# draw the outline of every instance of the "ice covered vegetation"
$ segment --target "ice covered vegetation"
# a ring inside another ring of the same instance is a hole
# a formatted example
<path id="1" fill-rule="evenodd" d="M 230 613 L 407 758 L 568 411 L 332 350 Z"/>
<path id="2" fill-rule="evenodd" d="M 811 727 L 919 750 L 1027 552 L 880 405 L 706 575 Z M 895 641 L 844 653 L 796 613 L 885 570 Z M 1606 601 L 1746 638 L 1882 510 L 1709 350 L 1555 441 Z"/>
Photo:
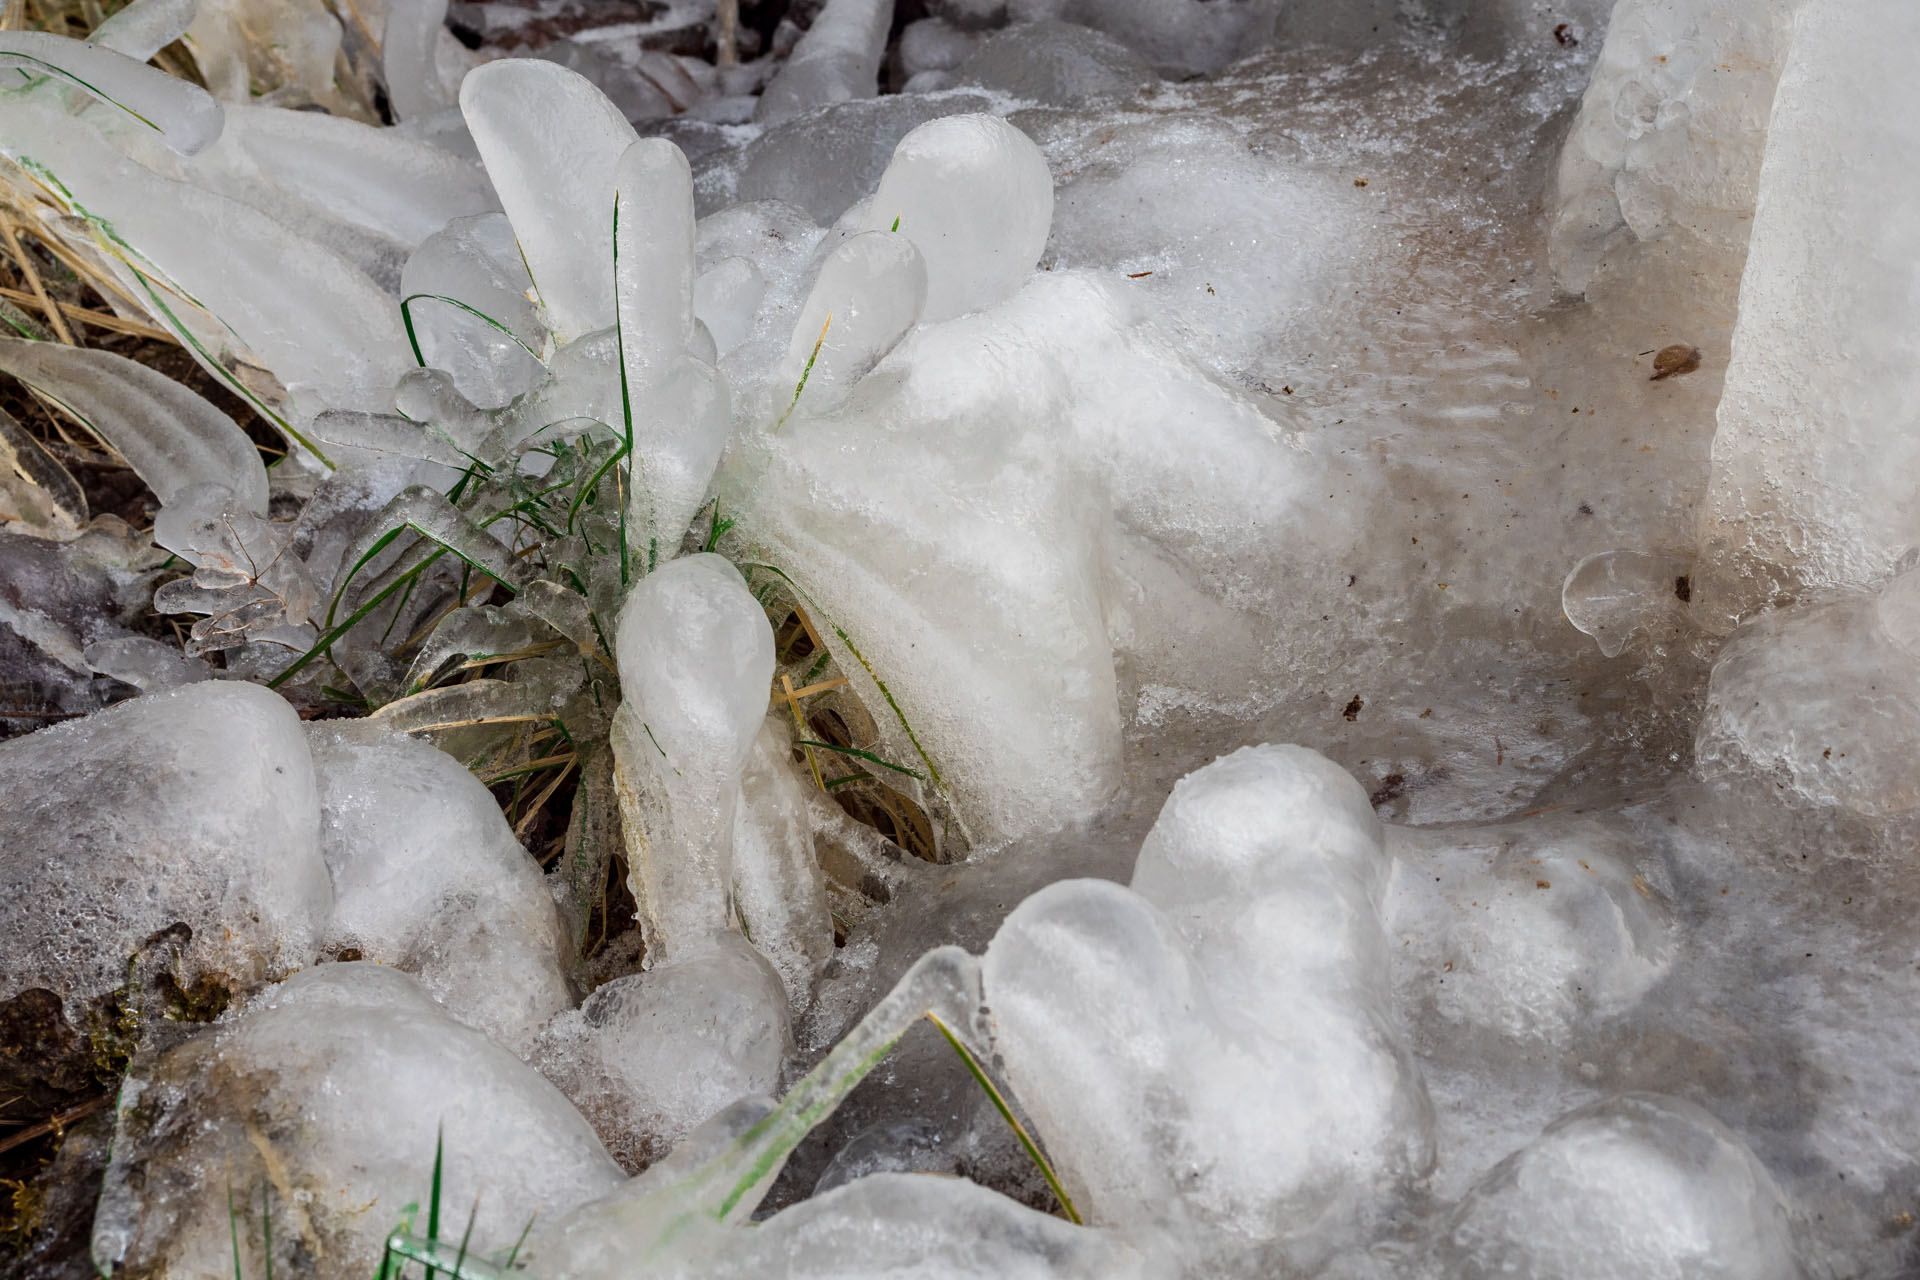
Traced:
<path id="1" fill-rule="evenodd" d="M 1920 2 L 1892 0 L 111 0 L 0 5 L 0 1251 L 18 1277 L 685 1280 L 1898 1280 L 1920 1274 Z"/>

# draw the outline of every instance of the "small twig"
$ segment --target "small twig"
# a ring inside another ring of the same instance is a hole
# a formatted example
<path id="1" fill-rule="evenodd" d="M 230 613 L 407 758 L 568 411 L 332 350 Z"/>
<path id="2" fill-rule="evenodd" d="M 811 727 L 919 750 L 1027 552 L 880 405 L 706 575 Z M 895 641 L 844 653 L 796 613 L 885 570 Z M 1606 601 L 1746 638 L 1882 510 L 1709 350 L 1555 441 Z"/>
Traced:
<path id="1" fill-rule="evenodd" d="M 0 1141 L 0 1154 L 46 1135 L 60 1133 L 71 1123 L 101 1109 L 110 1099 L 109 1095 L 103 1095 L 51 1117 L 45 1121 L 15 1133 Z"/>
<path id="2" fill-rule="evenodd" d="M 803 607 L 797 603 L 794 606 L 794 612 L 814 647 L 816 652 L 825 652 L 827 648 Z"/>
<path id="3" fill-rule="evenodd" d="M 577 764 L 577 755 L 568 759 L 566 764 L 534 799 L 514 826 L 516 838 L 523 837 L 532 820 L 536 816 L 561 784 L 571 773 Z"/>
<path id="4" fill-rule="evenodd" d="M 57 306 L 67 315 L 82 323 L 116 332 L 178 344 L 178 339 L 173 333 L 139 322 L 125 319 L 115 314 L 97 311 L 66 302 L 57 302 Z M 33 302 L 39 300 L 36 295 L 22 291 L 0 287 L 0 296 L 15 302 Z"/>
<path id="5" fill-rule="evenodd" d="M 60 309 L 47 293 L 38 274 L 20 241 L 10 220 L 0 219 L 0 233 L 36 299 L 48 318 L 52 328 L 63 343 L 70 346 L 79 346 Z"/>
<path id="6" fill-rule="evenodd" d="M 807 737 L 808 729 L 800 708 L 797 695 L 789 675 L 782 674 L 781 679 L 784 697 L 797 730 L 802 738 Z M 823 792 L 827 790 L 815 757 L 811 748 L 802 746 L 802 750 L 817 788 Z"/>
<path id="7" fill-rule="evenodd" d="M 738 0 L 718 0 L 716 7 L 717 30 L 716 35 L 716 65 L 721 68 L 731 68 L 737 66 L 738 60 L 737 44 L 738 34 Z"/>
<path id="8" fill-rule="evenodd" d="M 836 677 L 831 679 L 820 681 L 797 690 L 793 690 L 790 696 L 796 700 L 834 689 L 849 684 L 847 677 Z"/>

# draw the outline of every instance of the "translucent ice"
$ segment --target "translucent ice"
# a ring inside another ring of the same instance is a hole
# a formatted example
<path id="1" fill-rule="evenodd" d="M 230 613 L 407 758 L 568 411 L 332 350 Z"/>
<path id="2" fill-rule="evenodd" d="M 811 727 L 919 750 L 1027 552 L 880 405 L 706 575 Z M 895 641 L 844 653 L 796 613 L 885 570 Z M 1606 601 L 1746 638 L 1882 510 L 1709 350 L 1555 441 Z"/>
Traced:
<path id="1" fill-rule="evenodd" d="M 638 1170 L 660 1158 L 691 1131 L 738 1098 L 769 1093 L 777 1087 L 790 1042 L 786 991 L 769 963 L 739 934 L 728 934 L 711 941 L 692 959 L 661 964 L 599 987 L 576 1012 L 563 1013 L 544 1033 L 534 1060 L 592 1121 L 611 1152 L 627 1167 Z"/>
<path id="2" fill-rule="evenodd" d="M 909 237 L 882 230 L 865 232 L 842 241 L 827 257 L 801 310 L 783 360 L 773 378 L 775 388 L 795 386 L 797 397 L 781 407 L 783 411 L 798 405 L 798 396 L 804 393 L 809 413 L 823 413 L 841 406 L 854 387 L 920 318 L 927 295 L 927 269 L 921 253 Z"/>
<path id="3" fill-rule="evenodd" d="M 815 974 L 834 953 L 834 935 L 823 874 L 816 858 L 808 790 L 792 764 L 792 730 L 777 713 L 763 722 L 742 778 L 739 805 L 735 816 L 732 876 L 735 907 L 747 935 L 779 973 L 793 1011 L 800 1013 L 810 1001 Z"/>
<path id="4" fill-rule="evenodd" d="M 965 115 L 930 121 L 902 138 L 873 196 L 865 225 L 871 230 L 896 230 L 914 243 L 925 260 L 927 285 L 925 319 L 932 322 L 990 305 L 1011 295 L 1034 269 L 1045 246 L 1053 209 L 1053 186 L 1043 155 L 1023 132 L 995 116 Z"/>
<path id="5" fill-rule="evenodd" d="M 1262 747 L 1238 751 L 1180 782 L 1142 847 L 1131 891 L 1097 881 L 1062 881 L 1032 896 L 1009 916 L 985 954 L 983 986 L 1008 1076 L 1084 1212 L 1096 1223 L 1174 1222 L 1197 1255 L 1250 1248 L 1308 1265 L 1352 1237 L 1400 1182 L 1423 1173 L 1432 1160 L 1431 1113 L 1418 1069 L 1394 1024 L 1387 991 L 1387 946 L 1378 908 L 1388 866 L 1368 800 L 1350 775 L 1300 747 Z"/>
<path id="6" fill-rule="evenodd" d="M 772 629 L 735 567 L 717 555 L 704 554 L 673 560 L 637 584 L 622 610 L 616 639 L 623 698 L 614 729 L 622 807 L 631 853 L 631 882 L 641 909 L 650 963 L 667 963 L 696 953 L 728 928 L 733 828 L 744 768 L 767 711 L 774 661 Z"/>
<path id="7" fill-rule="evenodd" d="M 334 908 L 322 945 L 328 953 L 356 952 L 364 959 L 411 973 L 454 1017 L 523 1054 L 544 1022 L 573 1005 L 562 968 L 565 948 L 558 914 L 537 867 L 515 839 L 488 790 L 457 761 L 435 747 L 361 722 L 319 722 L 308 732 L 321 803 L 321 842 L 334 885 Z"/>
<path id="8" fill-rule="evenodd" d="M 763 93 L 755 112 L 756 120 L 773 125 L 813 109 L 854 98 L 869 98 L 877 92 L 879 71 L 893 15 L 892 6 L 884 0 L 829 0 Z"/>
<path id="9" fill-rule="evenodd" d="M 547 337 L 528 294 L 532 283 L 505 215 L 483 214 L 451 221 L 420 244 L 406 262 L 401 278 L 401 292 L 426 366 L 448 372 L 461 395 L 481 409 L 500 408 L 535 385 L 544 370 L 537 355 Z"/>
<path id="10" fill-rule="evenodd" d="M 335 1278 L 371 1276 L 379 1264 L 385 1238 L 413 1205 L 429 1205 L 439 1150 L 441 1213 L 462 1222 L 470 1209 L 489 1237 L 510 1240 L 535 1216 L 554 1217 L 615 1188 L 624 1178 L 583 1119 L 550 1084 L 506 1050 L 450 1017 L 407 975 L 366 962 L 311 968 L 262 996 L 239 1016 L 137 1066 L 121 1092 L 112 1162 L 94 1226 L 93 1253 L 99 1266 L 143 1274 L 198 1276 L 233 1272 L 237 1251 L 245 1275 L 264 1274 L 270 1237 L 274 1270 Z"/>
<path id="11" fill-rule="evenodd" d="M 1912 438 L 1895 428 L 1913 397 L 1915 264 L 1903 247 L 1920 203 L 1920 178 L 1901 166 L 1887 171 L 1877 158 L 1911 153 L 1920 142 L 1920 114 L 1910 110 L 1898 51 L 1920 32 L 1920 9 L 1856 0 L 1813 0 L 1802 7 L 1774 103 L 1724 396 L 1719 406 L 1712 475 L 1703 516 L 1701 606 L 1715 624 L 1748 615 L 1756 608 L 1797 589 L 1876 586 L 1920 535 L 1914 520 Z"/>
<path id="12" fill-rule="evenodd" d="M 460 104 L 500 201 L 513 225 L 541 305 L 556 336 L 564 342 L 614 324 L 613 220 L 617 162 L 638 137 L 629 123 L 598 89 L 584 78 L 551 62 L 507 58 L 476 69 L 461 83 Z"/>
<path id="13" fill-rule="evenodd" d="M 1786 1205 L 1772 1178 L 1737 1137 L 1699 1107 L 1674 1099 L 1634 1093 L 1593 1105 L 1563 1118 L 1481 1180 L 1440 1229 L 1424 1277 L 1522 1275 L 1537 1280 L 1638 1280 L 1653 1276 L 1793 1280 L 1801 1275 Z"/>
<path id="14" fill-rule="evenodd" d="M 184 35 L 194 15 L 197 0 L 137 0 L 109 17 L 94 30 L 87 40 L 142 62 L 148 61 L 163 48 Z"/>
<path id="15" fill-rule="evenodd" d="M 1745 242 L 1759 174 L 1769 108 L 1792 28 L 1794 0 L 1725 5 L 1695 0 L 1625 0 L 1615 6 L 1599 59 L 1556 170 L 1549 254 L 1557 283 L 1579 294 L 1619 242 L 1682 234 L 1736 249 Z"/>
<path id="16" fill-rule="evenodd" d="M 1130 47 L 1090 27 L 1054 21 L 1036 21 L 988 36 L 954 71 L 954 82 L 1002 92 L 1017 98 L 1050 105 L 1077 106 L 1097 99 L 1126 97 L 1159 80 L 1151 66 Z"/>
<path id="17" fill-rule="evenodd" d="M 130 700 L 93 715 L 0 745 L 0 883 L 13 905 L 0 941 L 0 1000 L 37 987 L 55 993 L 75 1027 L 85 1027 L 91 1006 L 137 976 L 137 984 L 118 997 L 138 1009 L 155 1000 L 147 986 L 161 970 L 161 995 L 218 1002 L 312 962 L 334 898 L 318 843 L 319 807 L 311 765 L 296 714 L 278 695 L 247 684 L 206 682 Z"/>
<path id="18" fill-rule="evenodd" d="M 0 369 L 64 405 L 120 453 L 165 504 L 195 484 L 221 486 L 231 491 L 244 509 L 264 515 L 267 504 L 267 475 L 254 446 L 228 416 L 175 380 L 133 360 L 104 351 L 10 338 L 0 339 Z"/>
<path id="19" fill-rule="evenodd" d="M 173 150 L 189 155 L 207 148 L 220 134 L 224 117 L 219 105 L 200 87 L 151 67 L 104 44 L 92 44 L 36 32 L 11 31 L 0 34 L 0 60 L 55 74 L 64 81 L 87 90 L 159 134 Z"/>
<path id="20" fill-rule="evenodd" d="M 675 552 L 706 495 L 729 432 L 730 403 L 725 382 L 714 366 L 711 338 L 698 332 L 695 314 L 694 204 L 690 169 L 683 151 L 663 139 L 644 139 L 626 149 L 615 168 L 619 203 L 615 268 L 624 409 L 632 440 L 633 462 L 628 521 L 629 536 L 644 547 L 648 565 Z"/>
<path id="21" fill-rule="evenodd" d="M 1905 813 L 1920 805 L 1920 646 L 1916 643 L 1915 612 L 1916 571 L 1908 570 L 1875 596 L 1858 594 L 1766 613 L 1737 631 L 1720 651 L 1713 668 L 1696 749 L 1707 768 L 1752 770 L 1814 804 L 1842 806 L 1876 818 Z"/>
<path id="22" fill-rule="evenodd" d="M 1212 73 L 1272 40 L 1280 5 L 1273 0 L 1010 0 L 1008 8 L 1015 21 L 1059 19 L 1097 28 L 1133 47 L 1165 73 L 1184 76 Z"/>

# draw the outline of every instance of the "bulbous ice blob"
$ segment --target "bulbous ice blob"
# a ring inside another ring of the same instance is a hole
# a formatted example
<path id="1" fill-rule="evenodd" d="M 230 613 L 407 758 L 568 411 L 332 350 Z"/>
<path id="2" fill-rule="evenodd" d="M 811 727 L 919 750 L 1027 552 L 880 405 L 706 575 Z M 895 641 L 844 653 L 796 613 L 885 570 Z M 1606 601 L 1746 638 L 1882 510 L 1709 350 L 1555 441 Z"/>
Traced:
<path id="1" fill-rule="evenodd" d="M 911 239 L 884 231 L 869 231 L 846 239 L 829 254 L 798 316 L 785 357 L 772 379 L 777 394 L 806 381 L 797 398 L 781 405 L 781 409 L 802 408 L 808 415 L 829 412 L 844 402 L 856 383 L 880 361 L 921 317 L 927 294 L 927 270 L 922 256 Z"/>
<path id="2" fill-rule="evenodd" d="M 1636 1093 L 1600 1102 L 1565 1116 L 1483 1178 L 1439 1229 L 1427 1259 L 1432 1275 L 1450 1277 L 1526 1276 L 1533 1280 L 1641 1280 L 1654 1276 L 1700 1277 L 1704 1280 L 1796 1280 L 1800 1275 L 1788 1207 L 1769 1173 L 1735 1135 L 1704 1110 L 1681 1100 Z"/>
<path id="3" fill-rule="evenodd" d="M 1053 212 L 1053 182 L 1041 151 L 1020 129 L 993 115 L 960 115 L 927 122 L 903 137 L 875 192 L 866 222 L 870 230 L 896 229 L 915 244 L 926 262 L 927 290 L 924 318 L 932 322 L 988 306 L 1012 294 L 1034 269 L 1045 246 Z"/>
<path id="4" fill-rule="evenodd" d="M 767 710 L 774 665 L 773 629 L 736 569 L 719 555 L 700 554 L 670 561 L 636 585 L 622 610 L 615 639 L 624 699 L 614 722 L 617 771 L 631 860 L 631 883 L 640 907 L 650 963 L 667 963 L 692 953 L 728 928 L 733 826 L 743 768 Z"/>
<path id="5" fill-rule="evenodd" d="M 640 1169 L 661 1158 L 694 1129 L 739 1098 L 769 1093 L 778 1086 L 782 1064 L 790 1046 L 788 999 L 777 974 L 754 946 L 738 934 L 725 934 L 698 955 L 614 980 L 598 988 L 577 1011 L 556 1019 L 543 1035 L 535 1060 L 590 1119 L 614 1156 L 630 1169 Z"/>
<path id="6" fill-rule="evenodd" d="M 1413 987 L 1402 1003 L 1421 1024 L 1421 1040 L 1428 1060 L 1455 1055 L 1483 1061 L 1490 1032 L 1528 1045 L 1568 1046 L 1573 1036 L 1605 1035 L 1611 1020 L 1628 1012 L 1674 968 L 1680 944 L 1670 873 L 1643 854 L 1636 835 L 1591 817 L 1537 816 L 1481 828 L 1396 829 L 1393 834 L 1405 871 L 1395 879 L 1390 913 L 1392 932 L 1402 937 L 1400 981 Z"/>
<path id="7" fill-rule="evenodd" d="M 1423 1173 L 1432 1161 L 1431 1111 L 1417 1067 L 1390 1014 L 1385 935 L 1375 902 L 1387 869 L 1377 822 L 1358 783 L 1318 754 L 1291 746 L 1243 749 L 1183 779 L 1142 849 L 1133 891 L 1094 881 L 1061 882 L 1027 899 L 1002 925 L 983 961 L 984 990 L 1010 1080 L 1091 1221 L 1117 1224 L 1159 1219 L 1179 1225 L 1195 1258 L 1248 1249 L 1307 1268 L 1359 1238 L 1405 1180 Z"/>
<path id="8" fill-rule="evenodd" d="M 537 867 L 508 828 L 491 794 L 468 769 L 436 747 L 360 722 L 317 722 L 309 733 L 321 799 L 322 847 L 334 884 L 335 902 L 322 947 L 334 953 L 351 948 L 365 959 L 408 971 L 455 1017 L 524 1055 L 540 1025 L 573 1005 L 563 970 L 565 945 L 557 912 Z"/>
<path id="9" fill-rule="evenodd" d="M 504 58 L 475 69 L 461 82 L 460 103 L 475 143 L 520 244 L 539 299 L 558 338 L 563 342 L 614 324 L 613 220 L 618 161 L 638 136 L 620 111 L 584 77 L 548 61 Z"/>
<path id="10" fill-rule="evenodd" d="M 1898 620 L 1907 585 L 1896 580 L 1899 592 L 1884 612 L 1879 599 L 1857 595 L 1832 602 L 1797 606 L 1766 614 L 1738 630 L 1721 650 L 1713 668 L 1696 742 L 1697 757 L 1709 769 L 1732 769 L 1782 781 L 1799 799 L 1818 805 L 1838 805 L 1871 817 L 1884 817 L 1920 808 L 1920 658 L 1897 638 L 1903 633 L 1887 625 L 1888 614 Z"/>
<path id="11" fill-rule="evenodd" d="M 1596 641 L 1604 657 L 1618 657 L 1635 631 L 1651 629 L 1668 620 L 1683 620 L 1686 612 L 1679 606 L 1690 597 L 1689 560 L 1671 556 L 1620 550 L 1589 555 L 1570 571 L 1562 587 L 1562 609 L 1569 622 Z"/>
<path id="12" fill-rule="evenodd" d="M 275 1271 L 335 1278 L 369 1276 L 377 1270 L 386 1237 L 410 1206 L 431 1203 L 438 1151 L 442 1213 L 475 1212 L 480 1231 L 509 1242 L 536 1213 L 557 1215 L 617 1188 L 625 1179 L 584 1120 L 557 1090 L 505 1049 L 451 1018 L 407 975 L 372 963 L 318 965 L 273 989 L 240 1015 L 140 1065 L 121 1090 L 113 1153 L 94 1226 L 93 1257 L 103 1271 L 182 1276 L 230 1273 L 263 1274 L 269 1224 Z"/>
<path id="13" fill-rule="evenodd" d="M 235 995 L 311 962 L 334 898 L 319 846 L 319 808 L 312 767 L 296 714 L 278 695 L 246 683 L 206 682 L 139 698 L 0 745 L 0 886 L 11 905 L 0 939 L 0 1003 L 36 987 L 54 995 L 55 1007 L 83 1029 L 91 1002 L 128 982 L 129 961 L 151 955 L 179 990 L 206 1001 L 221 989 Z M 24 1092 L 14 1057 L 0 1064 L 9 1092 Z M 55 1067 L 52 1036 L 46 1053 L 25 1064 L 28 1075 Z"/>
<path id="14" fill-rule="evenodd" d="M 696 324 L 694 304 L 694 211 L 691 173 L 684 152 L 664 139 L 647 139 L 634 143 L 619 159 L 615 177 L 619 206 L 615 266 L 619 340 L 623 370 L 623 410 L 633 430 L 633 474 L 628 521 L 644 546 L 648 565 L 674 553 L 704 499 L 730 429 L 730 402 L 725 382 L 712 363 L 713 351 Z"/>
<path id="15" fill-rule="evenodd" d="M 684 151 L 663 138 L 637 140 L 620 155 L 614 177 L 620 212 L 615 271 L 622 341 L 632 378 L 636 370 L 686 350 L 692 338 L 694 271 L 694 212 L 692 174 Z"/>

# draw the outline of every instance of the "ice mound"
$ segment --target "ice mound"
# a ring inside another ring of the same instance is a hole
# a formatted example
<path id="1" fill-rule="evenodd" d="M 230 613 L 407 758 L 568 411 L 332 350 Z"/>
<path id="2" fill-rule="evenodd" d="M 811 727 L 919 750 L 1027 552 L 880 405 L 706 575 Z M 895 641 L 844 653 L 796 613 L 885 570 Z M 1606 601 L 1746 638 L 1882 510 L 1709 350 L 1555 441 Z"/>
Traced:
<path id="1" fill-rule="evenodd" d="M 1801 7 L 1771 118 L 1724 397 L 1719 405 L 1710 484 L 1702 518 L 1702 610 L 1716 628 L 1801 591 L 1877 587 L 1920 536 L 1914 521 L 1913 461 L 1907 435 L 1885 425 L 1902 421 L 1912 397 L 1914 265 L 1904 246 L 1920 194 L 1904 169 L 1880 180 L 1872 157 L 1911 154 L 1920 139 L 1920 122 L 1905 108 L 1896 50 L 1920 27 L 1920 11 L 1904 5 L 1817 0 Z"/>
<path id="2" fill-rule="evenodd" d="M 1728 1280 L 1794 1280 L 1801 1275 L 1788 1209 L 1771 1177 L 1736 1136 L 1696 1105 L 1648 1094 L 1630 1094 L 1581 1109 L 1553 1123 L 1539 1138 L 1489 1172 L 1439 1228 L 1427 1264 L 1413 1274 L 1445 1278 L 1519 1274 L 1538 1280 L 1639 1280 L 1653 1276 L 1724 1277 Z"/>
<path id="3" fill-rule="evenodd" d="M 1040 104 L 1068 107 L 1085 105 L 1100 99 L 1127 97 L 1160 80 L 1149 64 L 1128 46 L 1090 27 L 1054 21 L 1034 21 L 988 36 L 952 69 L 951 81 L 957 85 L 974 86 Z"/>
<path id="4" fill-rule="evenodd" d="M 537 868 L 508 828 L 493 797 L 471 772 L 438 748 L 363 722 L 329 721 L 316 723 L 307 733 L 320 796 L 321 845 L 334 885 L 334 906 L 321 946 L 330 955 L 351 955 L 408 972 L 456 1019 L 485 1032 L 499 1044 L 524 1053 L 542 1024 L 573 1005 L 563 967 L 566 949 L 559 916 Z"/>
<path id="5" fill-rule="evenodd" d="M 599 987 L 578 1010 L 558 1017 L 542 1037 L 535 1061 L 592 1122 L 614 1156 L 629 1169 L 641 1169 L 662 1157 L 693 1130 L 739 1098 L 772 1093 L 778 1085 L 790 1041 L 786 992 L 768 962 L 741 935 L 723 935 L 692 959 L 658 965 Z"/>
<path id="6" fill-rule="evenodd" d="M 1213 73 L 1271 40 L 1281 5 L 1272 0 L 1009 0 L 1008 13 L 1017 21 L 1056 19 L 1083 24 L 1105 32 L 1134 48 L 1162 72 L 1178 77 Z"/>
<path id="7" fill-rule="evenodd" d="M 1920 804 L 1920 659 L 1920 574 L 1909 568 L 1875 596 L 1858 594 L 1766 613 L 1735 632 L 1720 651 L 1713 669 L 1695 751 L 1707 769 L 1749 771 L 1788 789 L 1803 803 L 1842 807 L 1879 820 L 1907 813 Z"/>
<path id="8" fill-rule="evenodd" d="M 243 683 L 199 683 L 122 703 L 105 711 L 0 745 L 0 880 L 12 903 L 0 945 L 0 1000 L 48 1002 L 33 992 L 52 992 L 51 1013 L 69 1027 L 43 1062 L 26 1063 L 28 1081 L 66 1054 L 89 1054 L 86 1034 L 119 1024 L 122 1010 L 206 1019 L 234 997 L 313 961 L 334 899 L 319 843 L 319 806 L 312 767 L 296 714 L 278 695 Z"/>
<path id="9" fill-rule="evenodd" d="M 816 108 L 851 99 L 874 97 L 894 10 L 888 0 L 828 0 L 763 93 L 755 109 L 755 120 L 774 125 Z"/>
<path id="10" fill-rule="evenodd" d="M 555 1089 L 505 1049 L 451 1018 L 407 975 L 368 963 L 326 964 L 295 976 L 222 1025 L 137 1065 L 120 1095 L 113 1155 L 94 1228 L 93 1255 L 101 1270 L 179 1277 L 232 1273 L 237 1250 L 244 1275 L 265 1274 L 269 1231 L 275 1271 L 333 1278 L 370 1276 L 379 1264 L 386 1234 L 430 1201 L 437 1149 L 442 1152 L 441 1199 L 446 1220 L 463 1221 L 469 1210 L 509 1241 L 533 1218 L 553 1218 L 618 1186 L 624 1177 L 584 1121 Z"/>
<path id="11" fill-rule="evenodd" d="M 1239 750 L 1184 779 L 1174 790 L 1142 848 L 1131 890 L 1097 881 L 1063 881 L 1033 895 L 1010 915 L 985 953 L 982 987 L 1009 1078 L 1089 1221 L 1108 1225 L 1163 1221 L 1197 1258 L 1259 1251 L 1285 1265 L 1312 1266 L 1361 1235 L 1374 1213 L 1432 1163 L 1431 1113 L 1420 1074 L 1393 1019 L 1380 902 L 1389 866 L 1367 798 L 1349 775 L 1315 753 L 1289 746 Z"/>
<path id="12" fill-rule="evenodd" d="M 1542 816 L 1488 827 L 1431 831 L 1393 828 L 1393 847 L 1406 861 L 1392 886 L 1389 931 L 1403 940 L 1398 957 L 1417 978 L 1417 989 L 1402 993 L 1402 1001 L 1420 1010 L 1416 1023 L 1438 1019 L 1430 1044 L 1456 1042 L 1462 1055 L 1485 1054 L 1492 1035 L 1528 1044 L 1564 1044 L 1575 1028 L 1599 1026 L 1624 1015 L 1672 968 L 1680 946 L 1669 871 L 1640 850 L 1630 832 L 1593 818 L 1560 819 Z"/>

